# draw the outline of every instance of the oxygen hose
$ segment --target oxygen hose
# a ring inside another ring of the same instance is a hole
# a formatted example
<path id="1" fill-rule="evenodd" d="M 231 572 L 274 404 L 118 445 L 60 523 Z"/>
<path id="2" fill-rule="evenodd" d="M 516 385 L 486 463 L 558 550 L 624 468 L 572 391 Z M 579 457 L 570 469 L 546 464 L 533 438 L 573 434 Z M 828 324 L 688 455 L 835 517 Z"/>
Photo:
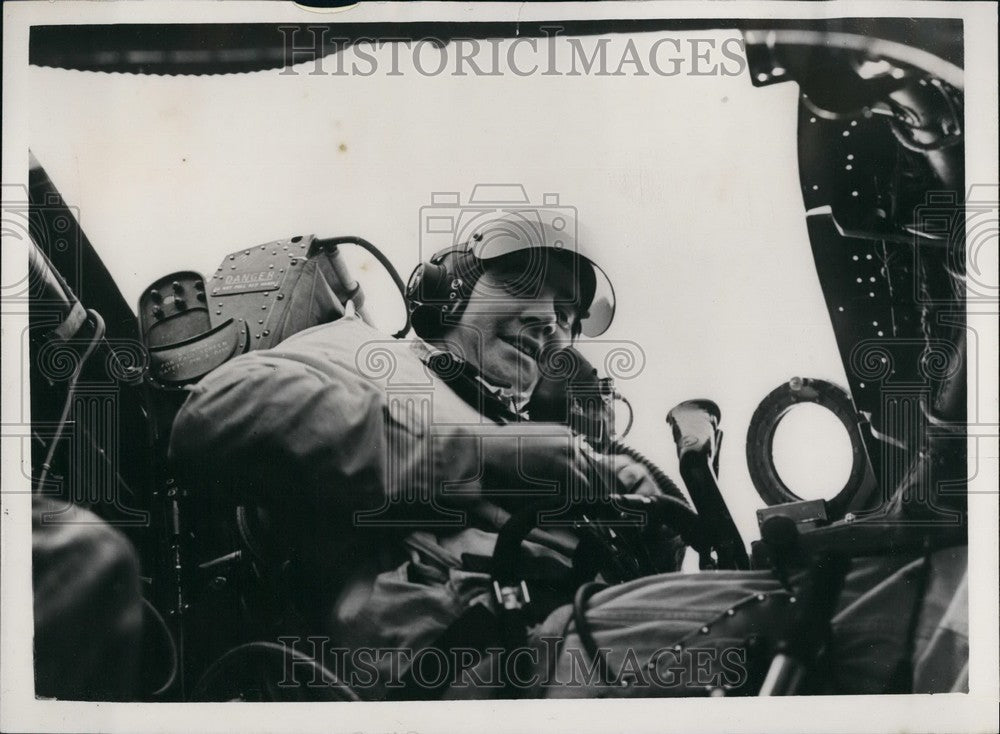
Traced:
<path id="1" fill-rule="evenodd" d="M 629 457 L 646 468 L 662 493 L 675 498 L 690 506 L 684 494 L 668 475 L 652 461 L 639 451 L 626 444 L 619 439 L 612 439 L 607 449 L 608 454 L 621 454 Z"/>

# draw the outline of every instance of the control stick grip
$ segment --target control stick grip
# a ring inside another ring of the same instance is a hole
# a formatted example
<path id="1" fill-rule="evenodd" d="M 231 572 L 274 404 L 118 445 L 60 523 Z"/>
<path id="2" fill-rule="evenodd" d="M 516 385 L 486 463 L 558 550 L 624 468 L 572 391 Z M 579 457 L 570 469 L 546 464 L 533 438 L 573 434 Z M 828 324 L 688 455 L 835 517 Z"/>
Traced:
<path id="1" fill-rule="evenodd" d="M 705 399 L 697 399 L 683 402 L 674 407 L 667 415 L 667 421 L 671 425 L 679 459 L 683 460 L 687 454 L 704 454 L 712 461 L 717 451 L 719 438 L 719 423 L 721 419 L 721 411 L 716 403 Z"/>
<path id="2" fill-rule="evenodd" d="M 682 402 L 668 413 L 667 420 L 671 426 L 678 453 L 680 471 L 697 512 L 707 527 L 715 550 L 717 567 L 724 569 L 745 569 L 749 567 L 749 561 L 743 541 L 727 507 L 718 485 L 718 450 L 722 434 L 718 427 L 722 412 L 714 402 L 702 399 Z"/>

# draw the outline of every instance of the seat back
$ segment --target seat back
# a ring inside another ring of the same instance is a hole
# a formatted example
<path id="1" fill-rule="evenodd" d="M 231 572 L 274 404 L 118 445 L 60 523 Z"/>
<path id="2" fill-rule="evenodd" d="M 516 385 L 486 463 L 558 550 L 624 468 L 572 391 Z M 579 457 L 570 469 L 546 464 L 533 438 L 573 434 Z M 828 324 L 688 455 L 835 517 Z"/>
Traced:
<path id="1" fill-rule="evenodd" d="M 359 298 L 359 292 L 343 281 L 343 266 L 336 245 L 329 245 L 311 235 L 279 240 L 227 254 L 210 279 L 190 270 L 165 275 L 150 285 L 140 297 L 138 314 L 142 339 L 150 354 L 149 378 L 156 387 L 168 389 L 193 384 L 232 357 L 252 350 L 270 348 L 296 332 L 341 318 L 348 297 Z"/>
<path id="2" fill-rule="evenodd" d="M 335 245 L 352 237 L 323 242 L 312 236 L 298 236 L 228 253 L 210 278 L 193 271 L 174 272 L 157 279 L 141 294 L 138 305 L 139 332 L 148 357 L 144 380 L 148 395 L 152 440 L 161 502 L 161 558 L 158 601 L 178 623 L 187 642 L 182 679 L 187 682 L 171 695 L 183 699 L 208 666 L 227 651 L 295 624 L 287 575 L 294 572 L 287 549 L 269 539 L 275 532 L 258 508 L 246 505 L 239 492 L 210 492 L 187 479 L 182 483 L 166 457 L 173 421 L 191 387 L 227 361 L 253 350 L 270 348 L 296 332 L 341 318 L 347 299 L 362 300 L 360 289 L 350 278 Z"/>

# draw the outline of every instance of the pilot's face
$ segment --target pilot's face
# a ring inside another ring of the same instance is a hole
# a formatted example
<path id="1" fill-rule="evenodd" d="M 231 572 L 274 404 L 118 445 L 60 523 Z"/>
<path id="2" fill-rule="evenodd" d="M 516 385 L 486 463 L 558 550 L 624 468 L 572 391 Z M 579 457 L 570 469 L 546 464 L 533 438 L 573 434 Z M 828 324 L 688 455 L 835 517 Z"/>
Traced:
<path id="1" fill-rule="evenodd" d="M 458 323 L 446 336 L 466 360 L 476 367 L 489 383 L 506 389 L 519 398 L 528 398 L 539 380 L 538 361 L 547 350 L 555 346 L 569 346 L 573 337 L 573 325 L 578 316 L 577 310 L 570 301 L 573 273 L 551 257 L 536 275 L 526 278 L 524 269 L 517 261 L 490 265 L 476 283 L 469 301 Z"/>

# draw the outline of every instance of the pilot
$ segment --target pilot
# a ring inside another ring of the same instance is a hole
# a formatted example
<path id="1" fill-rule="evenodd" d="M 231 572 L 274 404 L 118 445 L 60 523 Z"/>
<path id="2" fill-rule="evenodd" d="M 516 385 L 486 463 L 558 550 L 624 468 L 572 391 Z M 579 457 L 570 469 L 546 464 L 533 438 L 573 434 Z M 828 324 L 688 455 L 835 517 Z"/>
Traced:
<path id="1" fill-rule="evenodd" d="M 511 695 L 510 669 L 497 680 L 489 657 L 467 658 L 465 671 L 451 670 L 444 687 L 415 662 L 423 650 L 497 649 L 491 630 L 498 602 L 491 587 L 490 562 L 499 528 L 515 513 L 541 498 L 558 494 L 569 503 L 613 490 L 653 495 L 662 490 L 642 466 L 622 456 L 599 455 L 563 425 L 522 420 L 546 354 L 581 337 L 601 335 L 613 319 L 613 291 L 605 274 L 556 216 L 542 212 L 501 216 L 474 229 L 467 240 L 434 256 L 415 271 L 408 289 L 416 340 L 391 340 L 352 315 L 293 335 L 273 349 L 253 352 L 226 363 L 195 386 L 174 422 L 170 448 L 172 460 L 199 484 L 238 494 L 296 565 L 296 600 L 311 630 L 322 630 L 329 642 L 303 637 L 297 649 L 332 664 L 365 699 L 404 695 L 420 698 Z M 523 547 L 530 594 L 529 656 L 540 676 L 519 675 L 517 695 L 683 695 L 745 684 L 747 657 L 713 658 L 709 671 L 688 667 L 688 675 L 670 675 L 674 649 L 737 647 L 787 618 L 791 593 L 770 571 L 664 574 L 599 591 L 589 599 L 586 620 L 572 602 L 581 582 L 572 571 L 578 539 L 565 522 L 533 529 Z M 859 645 L 840 669 L 849 692 L 882 692 L 905 633 L 894 612 L 890 623 L 872 628 L 867 617 L 846 617 L 837 633 Z M 585 633 L 610 650 L 604 673 L 582 684 L 573 677 Z M 848 577 L 846 598 L 865 602 L 857 584 L 870 591 L 896 573 L 915 574 L 904 560 Z M 916 593 L 904 585 L 902 605 Z M 540 651 L 542 640 L 559 641 Z"/>

